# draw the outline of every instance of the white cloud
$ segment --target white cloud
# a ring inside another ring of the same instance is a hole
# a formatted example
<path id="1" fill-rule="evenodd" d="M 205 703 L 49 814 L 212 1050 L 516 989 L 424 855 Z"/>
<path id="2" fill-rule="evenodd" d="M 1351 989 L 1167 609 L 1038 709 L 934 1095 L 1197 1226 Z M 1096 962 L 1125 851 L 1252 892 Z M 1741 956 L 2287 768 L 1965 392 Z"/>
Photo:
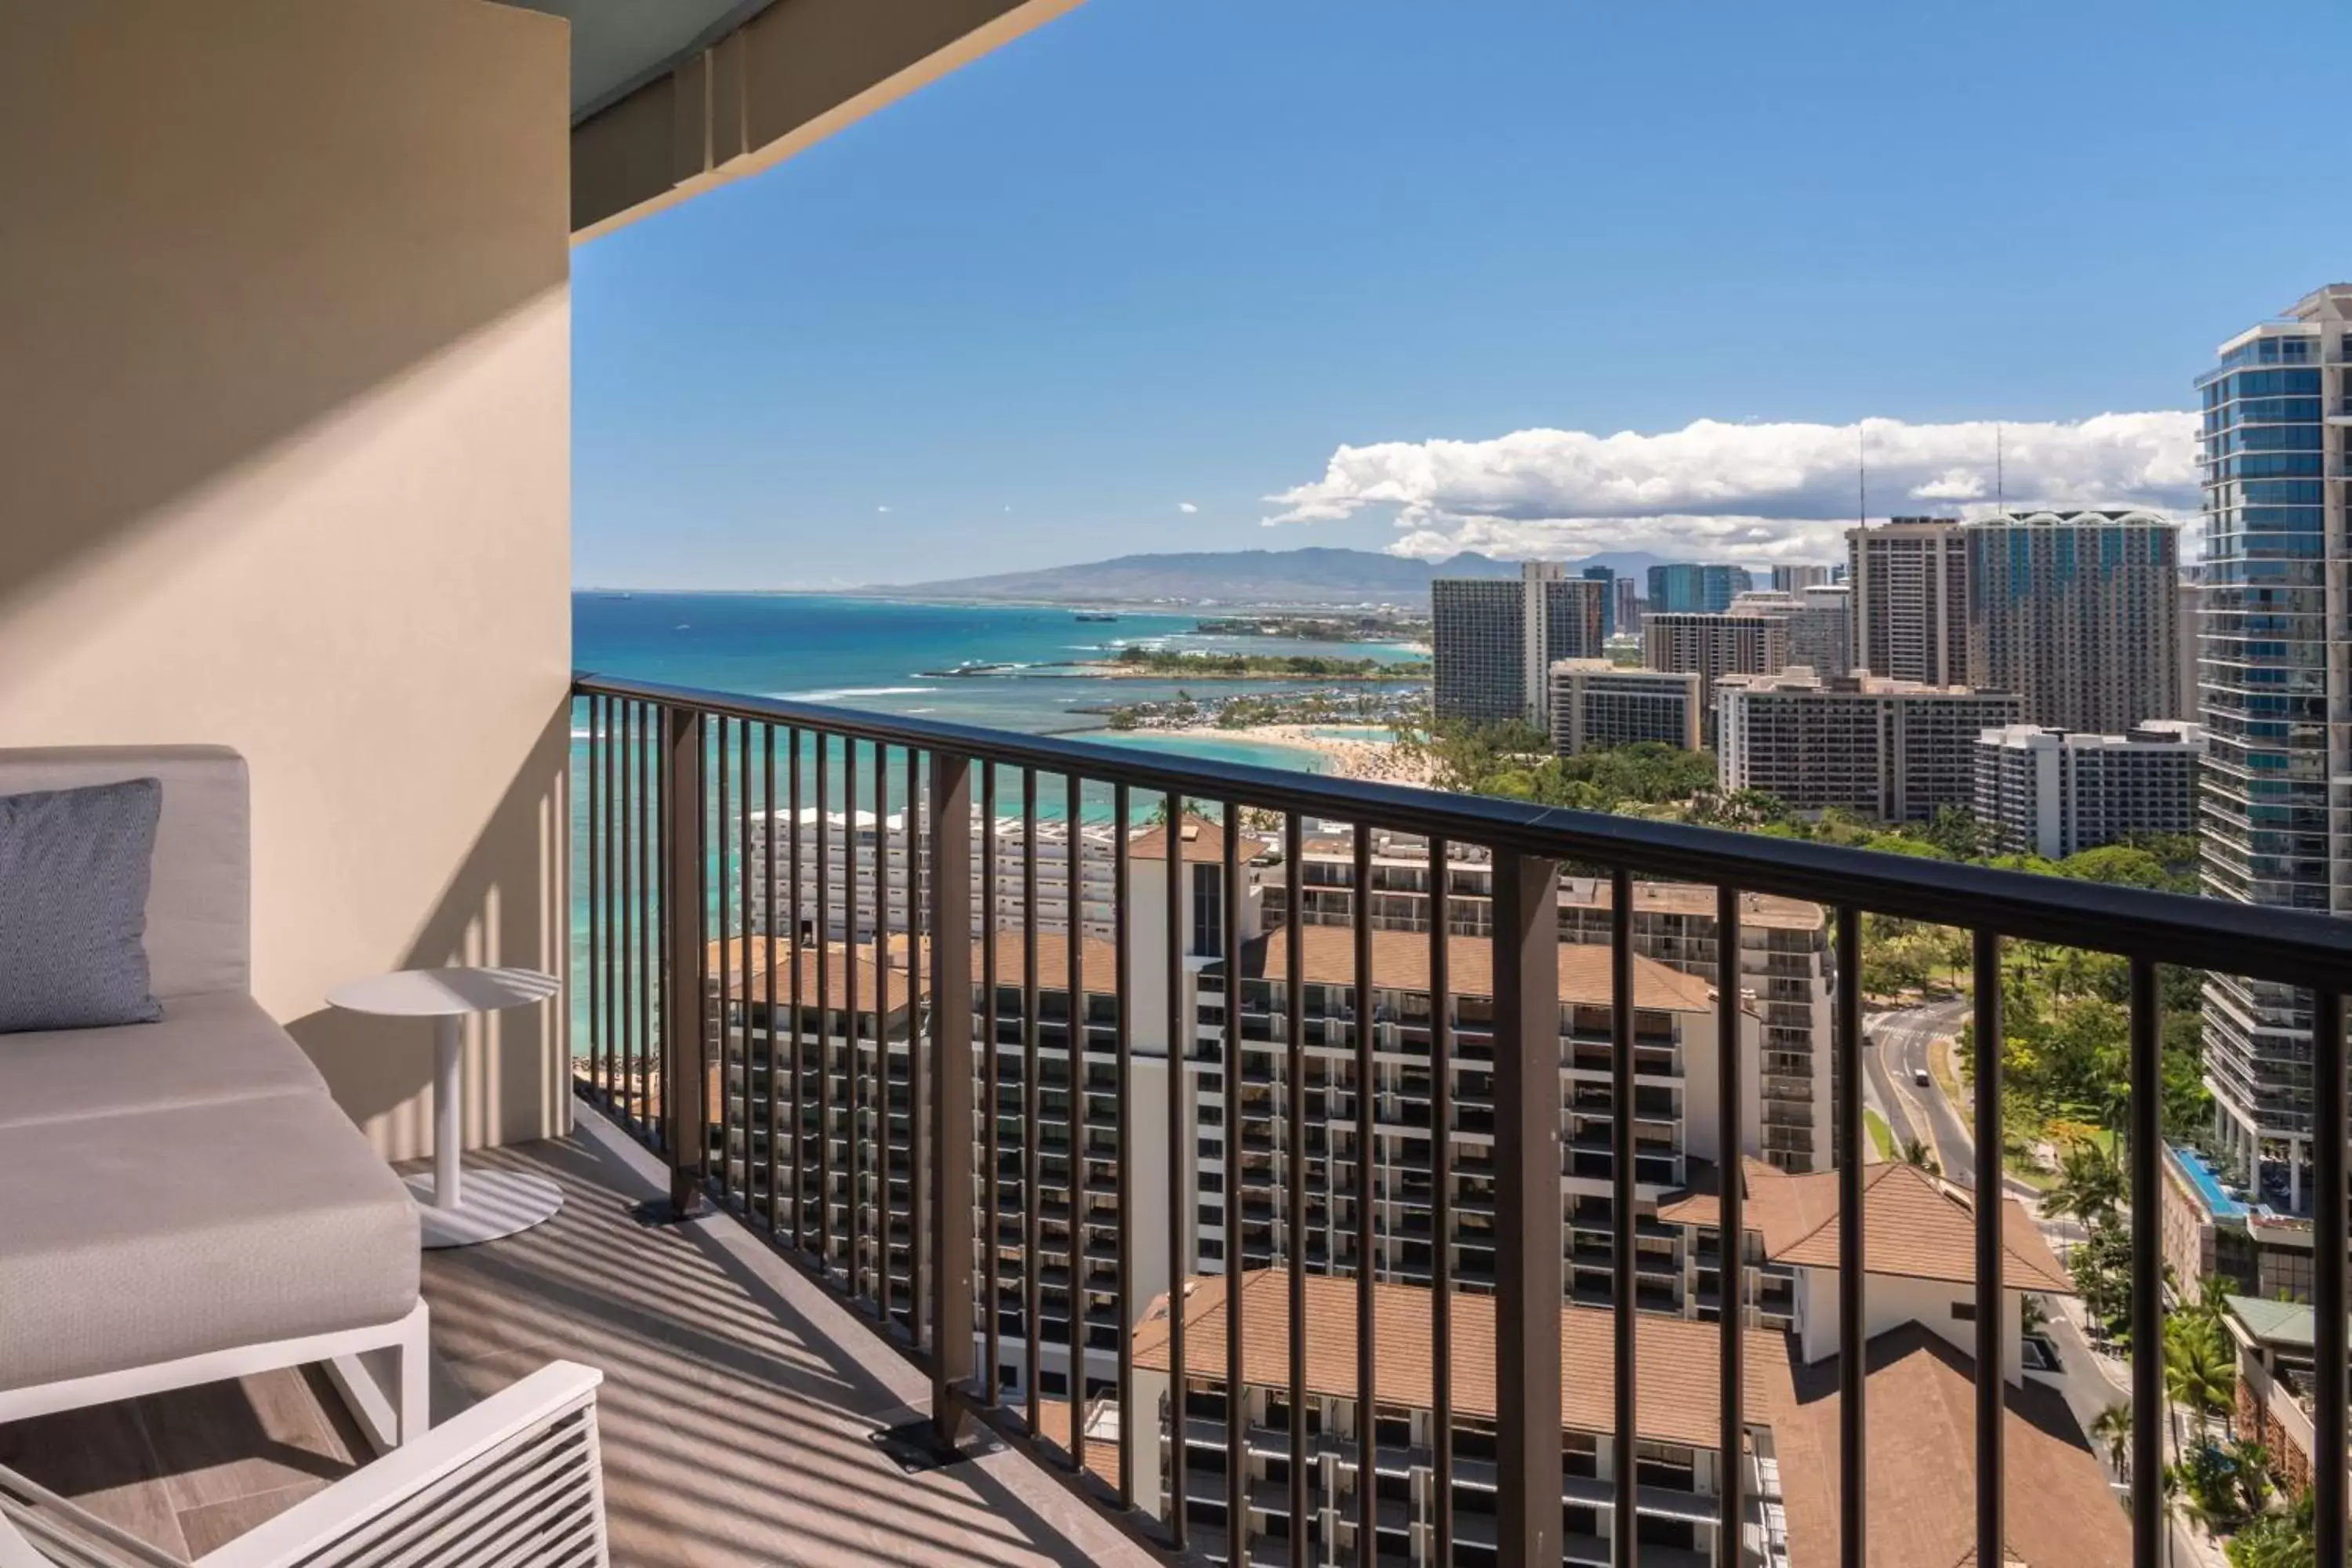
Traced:
<path id="1" fill-rule="evenodd" d="M 877 505 L 877 514 L 887 514 L 891 510 L 888 505 Z"/>
<path id="2" fill-rule="evenodd" d="M 1824 559 L 1842 551 L 1840 533 L 1857 511 L 1856 455 L 1867 452 L 1869 515 L 1979 510 L 1993 503 L 1996 425 L 1989 420 L 1921 426 L 1875 417 L 1856 425 L 1701 422 L 1656 435 L 1532 429 L 1480 441 L 1433 440 L 1339 447 L 1322 478 L 1266 498 L 1279 509 L 1267 525 L 1340 521 L 1368 508 L 1392 508 L 1402 537 L 1389 548 L 1395 553 L 1436 558 L 1467 548 L 1509 556 L 1643 548 L 1677 555 L 1720 553 L 1745 559 Z M 2193 413 L 2160 411 L 1999 426 L 2008 504 L 2136 505 L 2184 513 L 2198 505 Z"/>
<path id="3" fill-rule="evenodd" d="M 1178 506 L 1179 512 L 1189 515 L 1197 513 L 1199 510 L 1197 505 L 1189 501 L 1179 501 Z"/>

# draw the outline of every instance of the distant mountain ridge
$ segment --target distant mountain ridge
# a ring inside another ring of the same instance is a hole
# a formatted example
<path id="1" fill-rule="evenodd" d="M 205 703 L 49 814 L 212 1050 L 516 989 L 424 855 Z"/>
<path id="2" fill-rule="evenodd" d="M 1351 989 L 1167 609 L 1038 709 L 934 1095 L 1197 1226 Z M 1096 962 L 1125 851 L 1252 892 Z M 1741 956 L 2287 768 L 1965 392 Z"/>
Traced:
<path id="1" fill-rule="evenodd" d="M 875 595 L 1023 602 L 1141 605 L 1173 601 L 1225 605 L 1346 605 L 1378 603 L 1426 606 L 1430 582 L 1436 577 L 1506 577 L 1517 575 L 1520 563 L 1466 552 L 1439 563 L 1347 548 L 1310 547 L 1293 550 L 1145 553 L 1045 569 L 903 584 L 870 585 L 856 592 Z M 1564 563 L 1572 574 L 1596 564 L 1637 576 L 1665 559 L 1643 552 L 1610 552 Z"/>

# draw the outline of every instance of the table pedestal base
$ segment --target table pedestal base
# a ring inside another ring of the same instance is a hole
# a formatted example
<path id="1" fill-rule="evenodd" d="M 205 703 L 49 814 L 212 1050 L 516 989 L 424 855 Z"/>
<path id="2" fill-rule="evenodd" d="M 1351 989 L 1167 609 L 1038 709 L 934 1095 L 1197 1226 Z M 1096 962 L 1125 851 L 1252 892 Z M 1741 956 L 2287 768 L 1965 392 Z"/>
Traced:
<path id="1" fill-rule="evenodd" d="M 562 1193 L 556 1182 L 539 1174 L 499 1169 L 466 1168 L 461 1174 L 461 1202 L 446 1208 L 434 1205 L 435 1175 L 424 1172 L 405 1178 L 419 1212 L 422 1247 L 428 1250 L 471 1245 L 515 1234 L 551 1217 L 562 1207 Z"/>

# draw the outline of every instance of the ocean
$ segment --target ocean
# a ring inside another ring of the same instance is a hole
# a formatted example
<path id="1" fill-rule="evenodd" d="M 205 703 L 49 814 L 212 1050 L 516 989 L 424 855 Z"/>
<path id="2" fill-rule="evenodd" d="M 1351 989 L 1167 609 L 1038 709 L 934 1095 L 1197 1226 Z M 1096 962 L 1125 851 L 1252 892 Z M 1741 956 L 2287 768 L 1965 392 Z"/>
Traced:
<path id="1" fill-rule="evenodd" d="M 605 592 L 574 594 L 574 668 L 594 674 L 980 724 L 1035 734 L 1071 734 L 1190 756 L 1310 771 L 1323 770 L 1327 758 L 1312 748 L 1216 733 L 1113 732 L 1081 709 L 1175 697 L 1181 683 L 1046 671 L 1010 677 L 959 677 L 936 673 L 971 662 L 1032 667 L 1109 657 L 1129 643 L 1211 651 L 1251 650 L 1353 658 L 1414 658 L 1419 655 L 1397 647 L 1200 636 L 1192 615 L 1122 613 L 1116 622 L 1079 622 L 1068 609 L 931 604 L 803 595 Z M 575 976 L 588 973 L 587 788 L 580 782 L 573 790 L 572 961 Z M 714 844 L 709 899 L 714 925 L 736 906 L 742 852 L 735 846 L 720 866 Z M 1081 804 L 1084 819 L 1108 822 L 1115 812 L 1108 787 L 1097 787 Z M 583 704 L 574 710 L 574 780 L 584 780 L 587 734 Z M 1058 819 L 1066 809 L 1058 781 L 1041 781 L 1040 818 Z M 998 798 L 1007 810 L 1018 810 L 1020 776 L 1008 769 L 998 775 Z M 904 804 L 903 760 L 886 781 L 885 809 L 895 812 Z M 1297 683 L 1221 681 L 1201 690 L 1280 689 Z M 575 1026 L 587 1038 L 585 981 L 573 994 Z M 861 766 L 858 808 L 872 810 L 872 772 Z M 1136 797 L 1130 807 L 1139 818 L 1160 803 Z M 830 746 L 838 790 L 840 743 Z"/>
<path id="2" fill-rule="evenodd" d="M 1123 613 L 1115 622 L 1080 622 L 1069 609 L 918 603 L 807 595 L 607 593 L 574 594 L 574 664 L 583 671 L 906 715 L 929 716 L 1035 734 L 1092 733 L 1087 738 L 1231 761 L 1319 772 L 1327 759 L 1311 749 L 1244 737 L 1113 733 L 1088 709 L 1175 697 L 1182 682 L 1106 678 L 1036 667 L 1112 657 L 1129 644 L 1206 652 L 1245 651 L 1403 660 L 1421 657 L 1399 646 L 1200 636 L 1192 614 Z M 961 678 L 938 674 L 970 662 L 1025 667 L 1031 674 Z M 1199 694 L 1283 689 L 1299 683 L 1223 681 L 1198 685 Z"/>

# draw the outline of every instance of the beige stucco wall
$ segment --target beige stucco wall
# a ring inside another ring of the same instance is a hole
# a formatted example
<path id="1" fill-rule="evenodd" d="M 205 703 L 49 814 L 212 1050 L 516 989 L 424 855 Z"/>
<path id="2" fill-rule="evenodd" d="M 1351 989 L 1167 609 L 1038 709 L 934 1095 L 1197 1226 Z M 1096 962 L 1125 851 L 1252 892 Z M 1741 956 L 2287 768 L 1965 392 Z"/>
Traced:
<path id="1" fill-rule="evenodd" d="M 256 991 L 318 1060 L 345 1107 L 394 1156 L 429 1145 L 429 1044 L 420 1030 L 326 1013 L 322 993 L 348 976 L 457 959 L 560 966 L 569 641 L 567 30 L 558 20 L 476 0 L 0 0 L 0 744 L 223 742 L 250 759 L 256 826 Z M 567 1123 L 560 1019 L 509 1016 L 471 1042 L 469 1142 L 526 1138 Z"/>

